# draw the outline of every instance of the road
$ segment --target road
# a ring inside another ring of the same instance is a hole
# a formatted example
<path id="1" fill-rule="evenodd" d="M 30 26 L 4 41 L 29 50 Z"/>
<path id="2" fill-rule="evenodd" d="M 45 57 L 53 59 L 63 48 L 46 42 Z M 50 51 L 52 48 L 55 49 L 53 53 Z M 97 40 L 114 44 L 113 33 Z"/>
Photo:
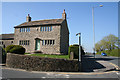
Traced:
<path id="1" fill-rule="evenodd" d="M 33 79 L 33 78 L 37 78 L 46 79 L 50 78 L 49 80 L 52 78 L 52 80 L 57 79 L 55 80 L 59 79 L 60 80 L 59 78 L 65 79 L 66 80 L 66 78 L 70 80 L 73 80 L 73 78 L 76 79 L 82 78 L 87 80 L 88 78 L 92 80 L 95 80 L 93 79 L 98 80 L 96 79 L 102 80 L 100 79 L 105 80 L 103 79 L 108 80 L 118 80 L 120 78 L 120 74 L 115 71 L 105 72 L 44 72 L 38 71 L 40 72 L 34 71 L 27 71 L 19 69 L 13 69 L 4 67 L 0 70 L 2 70 L 2 77 L 6 79 L 9 78 L 11 78 L 8 80 L 18 80 L 14 78 L 32 78 L 33 80 L 37 80 L 38 79 Z M 115 57 L 111 57 L 105 56 L 96 55 L 96 60 L 103 60 L 111 62 L 117 65 L 118 65 L 118 61 L 119 59 Z M 25 79 L 23 80 L 27 80 L 29 79 Z M 21 80 L 23 79 L 18 79 Z M 106 79 L 107 78 L 109 79 Z"/>
<path id="2" fill-rule="evenodd" d="M 74 73 L 60 72 L 34 72 L 26 71 L 18 70 L 20 71 L 16 70 L 8 69 L 3 69 L 2 72 L 3 75 L 1 76 L 4 78 L 118 78 L 118 74 L 117 76 L 116 72 L 102 73 Z"/>
<path id="3" fill-rule="evenodd" d="M 101 60 L 108 61 L 114 64 L 115 64 L 120 67 L 120 56 L 119 58 L 117 57 L 107 56 L 97 55 L 95 56 L 96 60 Z"/>

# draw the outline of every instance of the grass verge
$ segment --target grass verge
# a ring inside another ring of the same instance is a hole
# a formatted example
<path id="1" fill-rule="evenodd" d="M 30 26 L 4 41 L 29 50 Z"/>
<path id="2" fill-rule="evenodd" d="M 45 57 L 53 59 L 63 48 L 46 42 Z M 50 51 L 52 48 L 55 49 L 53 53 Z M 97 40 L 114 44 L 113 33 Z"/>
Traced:
<path id="1" fill-rule="evenodd" d="M 58 58 L 65 59 L 69 59 L 69 55 L 55 55 L 51 54 L 53 55 L 47 54 L 32 54 L 29 56 L 37 56 L 41 57 L 54 58 Z"/>

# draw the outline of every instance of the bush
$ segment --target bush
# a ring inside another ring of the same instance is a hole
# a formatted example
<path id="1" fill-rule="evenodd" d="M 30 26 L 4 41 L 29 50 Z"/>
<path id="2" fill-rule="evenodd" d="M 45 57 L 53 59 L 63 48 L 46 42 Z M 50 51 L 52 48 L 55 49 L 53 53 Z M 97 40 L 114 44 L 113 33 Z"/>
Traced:
<path id="1" fill-rule="evenodd" d="M 5 50 L 7 53 L 11 53 L 20 54 L 24 54 L 25 52 L 25 48 L 19 45 L 10 45 L 6 47 Z"/>
<path id="2" fill-rule="evenodd" d="M 10 45 L 6 47 L 5 50 L 8 54 L 9 53 L 11 49 L 15 47 L 17 45 Z"/>
<path id="3" fill-rule="evenodd" d="M 77 59 L 79 58 L 79 45 L 75 44 L 70 46 L 69 47 L 69 52 L 68 50 L 69 56 L 70 58 L 70 52 L 73 52 L 74 54 L 74 58 Z M 85 53 L 82 47 L 81 46 L 81 51 L 82 55 L 85 55 Z"/>
<path id="4" fill-rule="evenodd" d="M 110 52 L 110 56 L 117 56 L 118 58 L 119 54 L 118 49 L 114 49 Z"/>

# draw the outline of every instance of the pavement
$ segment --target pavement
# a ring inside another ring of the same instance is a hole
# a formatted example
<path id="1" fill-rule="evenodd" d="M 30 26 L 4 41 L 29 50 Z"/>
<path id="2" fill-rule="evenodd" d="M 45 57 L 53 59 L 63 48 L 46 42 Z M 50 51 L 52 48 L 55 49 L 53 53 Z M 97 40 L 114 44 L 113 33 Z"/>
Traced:
<path id="1" fill-rule="evenodd" d="M 120 70 L 120 69 L 117 65 L 105 60 L 98 60 L 92 56 L 88 55 L 90 56 L 86 55 L 84 57 L 83 55 L 82 62 L 82 69 L 83 71 L 81 72 L 103 72 L 112 71 L 116 71 Z"/>

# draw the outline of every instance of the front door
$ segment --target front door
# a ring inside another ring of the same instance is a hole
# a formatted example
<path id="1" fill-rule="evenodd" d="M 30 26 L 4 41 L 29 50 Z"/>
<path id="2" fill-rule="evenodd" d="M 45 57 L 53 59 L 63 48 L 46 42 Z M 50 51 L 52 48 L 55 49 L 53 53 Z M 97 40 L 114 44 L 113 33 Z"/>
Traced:
<path id="1" fill-rule="evenodd" d="M 36 40 L 36 50 L 40 50 L 40 40 Z"/>

